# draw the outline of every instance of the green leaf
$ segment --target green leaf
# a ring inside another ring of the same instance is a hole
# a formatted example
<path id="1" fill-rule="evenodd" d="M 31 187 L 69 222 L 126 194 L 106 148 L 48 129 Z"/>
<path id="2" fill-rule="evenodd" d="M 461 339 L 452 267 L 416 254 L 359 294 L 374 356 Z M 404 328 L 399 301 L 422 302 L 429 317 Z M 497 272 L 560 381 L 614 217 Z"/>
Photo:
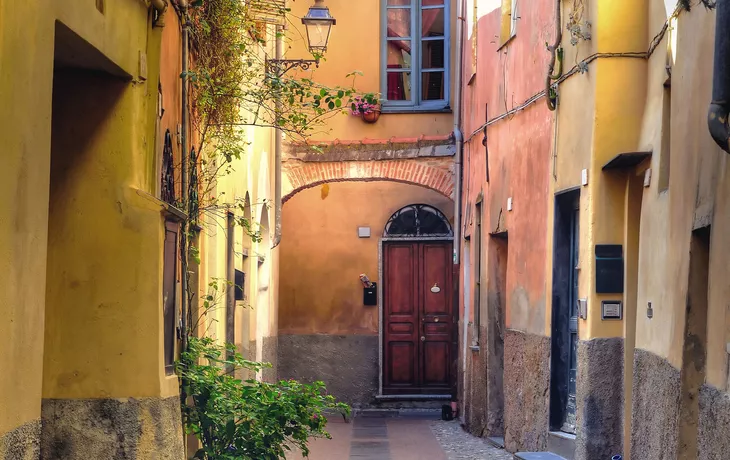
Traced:
<path id="1" fill-rule="evenodd" d="M 234 438 L 236 427 L 235 421 L 233 419 L 229 419 L 226 425 L 226 431 L 227 437 L 231 440 Z"/>
<path id="2" fill-rule="evenodd" d="M 322 88 L 320 91 L 320 96 L 323 97 L 327 94 L 327 93 L 326 89 Z"/>

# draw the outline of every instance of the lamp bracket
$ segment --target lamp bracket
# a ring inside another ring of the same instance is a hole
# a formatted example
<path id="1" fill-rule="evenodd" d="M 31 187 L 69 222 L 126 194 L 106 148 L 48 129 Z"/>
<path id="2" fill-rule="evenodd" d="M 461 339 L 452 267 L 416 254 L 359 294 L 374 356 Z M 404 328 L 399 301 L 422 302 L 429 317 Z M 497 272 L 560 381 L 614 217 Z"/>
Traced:
<path id="1" fill-rule="evenodd" d="M 295 60 L 279 59 L 267 59 L 265 63 L 265 70 L 268 75 L 276 75 L 277 77 L 281 77 L 289 71 L 295 68 L 298 68 L 305 71 L 310 69 L 311 65 L 319 66 L 319 59 L 312 60 L 300 59 Z"/>

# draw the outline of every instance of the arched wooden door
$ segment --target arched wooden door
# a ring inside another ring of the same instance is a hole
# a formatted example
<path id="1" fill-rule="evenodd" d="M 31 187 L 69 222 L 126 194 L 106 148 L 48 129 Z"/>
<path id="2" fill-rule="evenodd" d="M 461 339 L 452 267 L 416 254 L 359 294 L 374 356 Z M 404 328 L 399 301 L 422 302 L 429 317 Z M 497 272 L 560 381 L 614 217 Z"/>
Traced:
<path id="1" fill-rule="evenodd" d="M 456 321 L 453 302 L 452 232 L 447 219 L 436 209 L 426 205 L 413 205 L 398 211 L 387 223 L 383 248 L 383 393 L 387 395 L 450 395 L 455 387 L 456 336 L 455 331 Z"/>

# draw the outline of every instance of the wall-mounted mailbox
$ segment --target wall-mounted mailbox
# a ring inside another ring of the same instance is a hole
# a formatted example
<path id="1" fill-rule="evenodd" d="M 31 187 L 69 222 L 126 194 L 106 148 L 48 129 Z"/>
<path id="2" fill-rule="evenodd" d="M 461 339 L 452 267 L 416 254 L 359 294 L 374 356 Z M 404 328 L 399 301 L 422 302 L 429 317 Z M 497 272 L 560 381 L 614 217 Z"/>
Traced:
<path id="1" fill-rule="evenodd" d="M 623 293 L 624 289 L 624 265 L 622 249 L 622 245 L 617 245 L 608 244 L 604 245 L 595 245 L 596 271 L 596 294 L 616 294 Z"/>
<path id="2" fill-rule="evenodd" d="M 363 287 L 364 293 L 364 298 L 363 302 L 365 306 L 373 306 L 377 305 L 377 283 L 372 282 L 370 287 Z"/>

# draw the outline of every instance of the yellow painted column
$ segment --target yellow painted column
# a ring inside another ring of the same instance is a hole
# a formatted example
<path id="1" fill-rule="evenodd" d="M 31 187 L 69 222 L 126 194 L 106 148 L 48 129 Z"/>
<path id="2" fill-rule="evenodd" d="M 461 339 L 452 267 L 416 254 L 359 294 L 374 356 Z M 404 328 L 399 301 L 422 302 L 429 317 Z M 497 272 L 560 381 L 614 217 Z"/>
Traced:
<path id="1" fill-rule="evenodd" d="M 49 12 L 51 1 L 41 0 L 33 2 L 0 1 L 0 86 L 0 136 L 2 140 L 3 178 L 0 182 L 0 312 L 0 334 L 3 338 L 0 355 L 0 458 L 24 458 L 36 455 L 40 432 L 46 253 L 51 128 L 50 121 L 53 62 L 53 19 Z"/>
<path id="2" fill-rule="evenodd" d="M 583 216 L 581 224 L 581 245 L 585 240 L 590 244 L 583 253 L 585 257 L 581 275 L 589 278 L 585 281 L 590 290 L 580 294 L 588 297 L 589 308 L 586 334 L 581 333 L 581 339 L 601 337 L 620 337 L 624 333 L 621 322 L 601 321 L 601 300 L 621 300 L 621 295 L 599 295 L 595 293 L 595 244 L 623 244 L 624 264 L 627 258 L 624 238 L 624 199 L 626 179 L 623 173 L 605 172 L 600 169 L 617 154 L 637 151 L 646 96 L 646 82 L 647 64 L 644 58 L 618 57 L 614 58 L 599 58 L 590 70 L 595 76 L 595 105 L 592 150 L 589 174 L 589 193 L 588 214 Z M 646 50 L 647 3 L 628 0 L 598 1 L 594 4 L 596 9 L 595 40 L 598 53 L 642 52 Z"/>

